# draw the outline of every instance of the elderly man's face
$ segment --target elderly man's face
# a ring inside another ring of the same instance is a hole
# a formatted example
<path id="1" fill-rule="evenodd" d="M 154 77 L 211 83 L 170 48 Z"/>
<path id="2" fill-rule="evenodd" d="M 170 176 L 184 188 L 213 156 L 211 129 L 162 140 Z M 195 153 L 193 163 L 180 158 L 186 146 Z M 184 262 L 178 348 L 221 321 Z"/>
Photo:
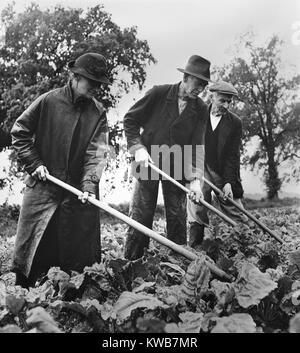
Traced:
<path id="1" fill-rule="evenodd" d="M 80 76 L 78 80 L 76 82 L 75 87 L 73 86 L 77 91 L 78 94 L 82 96 L 84 96 L 88 98 L 92 98 L 97 92 L 100 87 L 100 83 L 88 79 L 82 76 Z"/>
<path id="2" fill-rule="evenodd" d="M 212 98 L 212 110 L 213 114 L 218 115 L 222 115 L 227 112 L 232 102 L 232 96 L 230 95 L 214 92 Z"/>
<path id="3" fill-rule="evenodd" d="M 194 76 L 189 75 L 184 81 L 183 79 L 183 86 L 186 93 L 188 97 L 192 99 L 196 99 L 200 93 L 204 90 L 205 86 L 205 85 L 204 81 Z"/>

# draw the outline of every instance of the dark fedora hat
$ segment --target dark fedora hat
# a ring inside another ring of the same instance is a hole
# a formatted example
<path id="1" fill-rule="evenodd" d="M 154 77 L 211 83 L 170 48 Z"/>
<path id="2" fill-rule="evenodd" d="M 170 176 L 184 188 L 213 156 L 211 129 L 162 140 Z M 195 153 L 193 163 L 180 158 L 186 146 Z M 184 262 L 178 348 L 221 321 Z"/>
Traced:
<path id="1" fill-rule="evenodd" d="M 197 55 L 194 55 L 190 57 L 186 66 L 185 69 L 177 68 L 180 72 L 189 74 L 196 77 L 206 81 L 212 82 L 210 79 L 210 65 L 211 63 L 209 61 L 202 57 Z"/>
<path id="2" fill-rule="evenodd" d="M 105 57 L 103 55 L 96 53 L 85 53 L 77 58 L 76 60 L 73 60 L 68 63 L 68 68 L 73 72 L 81 75 L 91 80 L 104 83 L 109 84 L 111 83 L 107 76 L 107 66 Z"/>

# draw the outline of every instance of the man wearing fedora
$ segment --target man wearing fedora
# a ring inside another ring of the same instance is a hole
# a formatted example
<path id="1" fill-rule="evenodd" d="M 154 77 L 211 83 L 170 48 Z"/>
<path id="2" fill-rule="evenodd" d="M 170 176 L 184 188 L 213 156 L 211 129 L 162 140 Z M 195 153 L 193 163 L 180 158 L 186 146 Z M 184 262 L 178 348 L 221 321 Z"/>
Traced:
<path id="1" fill-rule="evenodd" d="M 209 117 L 206 128 L 205 139 L 205 177 L 223 191 L 224 197 L 216 196 L 215 199 L 219 207 L 223 212 L 236 221 L 247 222 L 248 218 L 227 201 L 226 198 L 231 197 L 242 206 L 241 199 L 243 195 L 243 190 L 240 177 L 240 152 L 242 133 L 242 124 L 240 118 L 233 114 L 229 109 L 232 99 L 239 94 L 232 84 L 222 81 L 210 85 L 209 89 L 212 93 L 212 100 L 210 106 L 208 107 Z M 207 209 L 201 205 L 192 202 L 188 200 L 188 219 L 190 223 L 189 236 L 189 246 L 194 247 L 202 243 L 204 236 L 204 224 L 208 224 Z M 211 202 L 211 188 L 207 183 L 203 183 L 203 188 L 202 190 L 205 201 Z"/>
<path id="2" fill-rule="evenodd" d="M 163 162 L 170 166 L 169 174 L 183 184 L 190 183 L 190 196 L 197 202 L 202 196 L 200 181 L 203 175 L 204 163 L 204 133 L 207 116 L 207 108 L 204 102 L 198 97 L 210 80 L 210 62 L 198 55 L 193 55 L 189 59 L 185 69 L 177 69 L 184 74 L 180 83 L 155 86 L 146 93 L 144 97 L 134 104 L 124 117 L 124 128 L 129 150 L 138 165 L 146 170 L 146 178 L 136 178 L 130 208 L 130 217 L 151 229 L 157 201 L 159 184 L 161 180 L 166 215 L 167 231 L 167 238 L 179 244 L 186 244 L 186 193 L 167 180 L 153 176 L 148 166 L 149 162 L 156 161 L 157 166 L 162 168 Z M 143 255 L 144 248 L 149 245 L 149 238 L 129 226 L 125 248 L 125 257 L 132 260 L 139 258 Z M 166 146 L 171 149 L 177 146 L 183 151 L 185 147 L 190 146 L 193 152 L 186 156 L 182 156 L 185 160 L 169 155 L 166 162 L 166 157 L 153 152 L 155 146 L 157 147 Z M 175 173 L 179 170 L 183 171 L 182 165 L 191 165 L 186 173 Z M 202 148 L 200 154 L 195 152 L 197 146 Z"/>
<path id="3" fill-rule="evenodd" d="M 106 59 L 102 55 L 95 53 L 87 53 L 68 63 L 71 78 L 65 86 L 43 94 L 32 103 L 16 121 L 11 132 L 13 145 L 19 161 L 27 173 L 23 201 L 20 214 L 14 251 L 12 269 L 16 274 L 16 284 L 26 287 L 34 285 L 39 275 L 46 272 L 51 266 L 59 266 L 63 271 L 79 270 L 100 260 L 100 233 L 99 214 L 96 208 L 86 202 L 88 196 L 98 196 L 98 185 L 105 162 L 108 126 L 104 106 L 93 97 L 101 84 L 108 84 Z M 48 181 L 45 177 L 48 173 L 73 186 L 81 189 L 83 193 L 79 198 Z"/>

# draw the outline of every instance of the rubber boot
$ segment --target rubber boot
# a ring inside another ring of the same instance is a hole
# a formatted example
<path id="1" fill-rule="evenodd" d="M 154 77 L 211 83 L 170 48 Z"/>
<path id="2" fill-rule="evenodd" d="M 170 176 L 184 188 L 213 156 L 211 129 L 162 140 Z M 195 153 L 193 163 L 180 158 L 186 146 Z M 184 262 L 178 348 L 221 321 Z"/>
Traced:
<path id="1" fill-rule="evenodd" d="M 202 242 L 204 237 L 204 232 L 205 226 L 196 222 L 192 222 L 191 224 L 190 222 L 189 235 L 189 246 L 193 248 L 194 248 L 198 245 L 201 245 Z"/>

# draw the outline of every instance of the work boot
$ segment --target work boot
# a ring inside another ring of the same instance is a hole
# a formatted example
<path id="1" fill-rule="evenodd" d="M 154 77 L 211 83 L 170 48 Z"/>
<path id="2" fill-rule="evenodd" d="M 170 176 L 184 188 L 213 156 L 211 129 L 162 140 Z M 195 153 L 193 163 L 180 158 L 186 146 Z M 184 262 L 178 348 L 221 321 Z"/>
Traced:
<path id="1" fill-rule="evenodd" d="M 192 222 L 191 224 L 190 222 L 189 235 L 189 246 L 193 248 L 194 248 L 202 243 L 204 236 L 204 232 L 205 226 L 196 222 Z"/>

